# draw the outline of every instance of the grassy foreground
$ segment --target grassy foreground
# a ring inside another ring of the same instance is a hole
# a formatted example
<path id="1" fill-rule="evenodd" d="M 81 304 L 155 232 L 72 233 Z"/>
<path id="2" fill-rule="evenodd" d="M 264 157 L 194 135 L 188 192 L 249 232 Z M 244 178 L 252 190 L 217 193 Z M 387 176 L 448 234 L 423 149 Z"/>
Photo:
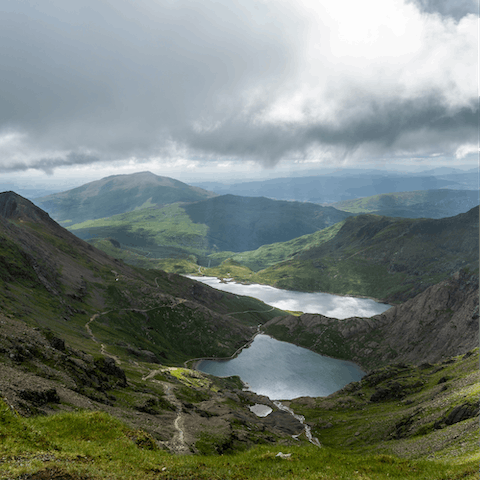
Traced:
<path id="1" fill-rule="evenodd" d="M 449 480 L 478 478 L 478 459 L 472 459 L 462 464 L 446 461 L 407 460 L 388 455 L 369 455 L 345 454 L 329 447 L 286 447 L 283 453 L 292 455 L 284 459 L 277 455 L 282 449 L 273 447 L 256 447 L 248 451 L 233 455 L 215 456 L 174 456 L 158 449 L 152 439 L 142 431 L 130 429 L 117 420 L 104 413 L 88 412 L 65 413 L 47 417 L 22 418 L 1 400 L 0 405 L 0 479 L 36 479 L 59 478 L 76 480 L 81 479 L 273 479 L 281 478 L 296 479 L 440 479 Z"/>

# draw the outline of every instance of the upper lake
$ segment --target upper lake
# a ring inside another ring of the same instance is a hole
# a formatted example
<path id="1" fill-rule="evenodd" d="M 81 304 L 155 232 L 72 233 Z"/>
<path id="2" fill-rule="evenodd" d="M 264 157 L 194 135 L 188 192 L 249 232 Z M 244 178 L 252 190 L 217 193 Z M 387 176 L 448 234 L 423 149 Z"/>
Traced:
<path id="1" fill-rule="evenodd" d="M 318 313 L 332 318 L 343 319 L 356 316 L 361 317 L 370 317 L 382 313 L 392 306 L 380 303 L 370 299 L 340 296 L 320 292 L 309 293 L 278 289 L 272 286 L 255 284 L 245 285 L 232 282 L 221 282 L 217 277 L 205 277 L 187 276 L 190 278 L 206 284 L 217 289 L 231 293 L 257 298 L 267 304 L 283 310 L 298 311 L 306 313 Z"/>

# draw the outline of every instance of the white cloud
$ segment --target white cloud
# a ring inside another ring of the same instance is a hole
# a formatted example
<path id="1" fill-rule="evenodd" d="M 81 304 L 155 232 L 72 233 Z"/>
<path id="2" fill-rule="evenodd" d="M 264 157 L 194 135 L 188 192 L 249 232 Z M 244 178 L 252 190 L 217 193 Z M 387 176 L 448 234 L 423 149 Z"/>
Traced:
<path id="1" fill-rule="evenodd" d="M 475 144 L 466 144 L 459 147 L 458 147 L 455 153 L 455 157 L 458 159 L 462 159 L 466 158 L 469 154 L 479 153 L 479 146 Z"/>
<path id="2" fill-rule="evenodd" d="M 158 2 L 151 0 L 130 1 L 82 0 L 39 2 L 0 2 L 0 132 L 6 132 L 0 139 L 0 171 L 23 170 L 33 167 L 50 171 L 63 165 L 124 161 L 165 163 L 187 158 L 221 162 L 253 160 L 271 166 L 282 160 L 345 159 L 409 156 L 427 156 L 440 150 L 443 155 L 452 155 L 477 138 L 477 19 L 466 0 L 459 6 L 446 0 L 439 3 L 437 9 L 431 1 L 369 0 L 362 2 L 351 0 L 201 1 L 185 0 Z"/>

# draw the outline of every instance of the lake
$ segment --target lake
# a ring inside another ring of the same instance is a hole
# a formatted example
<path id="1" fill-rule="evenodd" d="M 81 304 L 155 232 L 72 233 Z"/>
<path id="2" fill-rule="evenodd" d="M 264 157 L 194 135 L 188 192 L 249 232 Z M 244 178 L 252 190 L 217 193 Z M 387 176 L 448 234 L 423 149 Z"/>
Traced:
<path id="1" fill-rule="evenodd" d="M 204 360 L 198 363 L 196 369 L 219 377 L 237 375 L 256 393 L 267 396 L 273 400 L 288 400 L 302 396 L 327 396 L 351 382 L 360 380 L 365 373 L 354 363 L 319 355 L 309 350 L 289 343 L 276 340 L 266 335 L 261 334 L 256 336 L 252 344 L 233 359 L 220 361 Z M 355 316 L 368 317 L 382 313 L 391 306 L 369 299 L 339 296 L 323 293 L 308 293 L 277 289 L 271 286 L 255 284 L 245 285 L 232 282 L 222 282 L 216 277 L 189 277 L 225 292 L 253 297 L 261 300 L 267 304 L 283 310 L 300 311 L 307 313 L 319 313 L 332 318 L 344 319 Z"/>
<path id="2" fill-rule="evenodd" d="M 333 318 L 343 319 L 355 316 L 368 317 L 382 313 L 392 306 L 380 303 L 370 299 L 341 296 L 318 292 L 309 293 L 278 289 L 272 286 L 255 284 L 245 285 L 232 282 L 221 282 L 217 277 L 201 277 L 189 276 L 187 277 L 206 284 L 220 290 L 235 294 L 248 296 L 256 298 L 267 304 L 283 310 L 298 311 L 306 313 L 318 313 Z"/>
<path id="3" fill-rule="evenodd" d="M 221 377 L 226 376 L 237 375 L 248 385 L 249 389 L 260 395 L 265 395 L 274 400 L 287 400 L 303 396 L 309 396 L 313 397 L 326 396 L 342 388 L 350 382 L 360 380 L 365 373 L 354 363 L 323 356 L 289 343 L 276 340 L 264 334 L 258 334 L 248 348 L 244 349 L 236 358 L 224 361 L 203 360 L 197 364 L 196 368 L 202 372 Z"/>

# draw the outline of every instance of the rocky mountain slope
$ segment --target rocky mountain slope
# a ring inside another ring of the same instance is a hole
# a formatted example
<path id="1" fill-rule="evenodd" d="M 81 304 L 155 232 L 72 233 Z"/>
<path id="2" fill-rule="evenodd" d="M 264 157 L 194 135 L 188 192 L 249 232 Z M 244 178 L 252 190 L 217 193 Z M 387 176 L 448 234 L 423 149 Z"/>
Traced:
<path id="1" fill-rule="evenodd" d="M 102 218 L 131 211 L 148 206 L 155 206 L 169 204 L 177 202 L 193 202 L 215 196 L 215 194 L 199 188 L 190 186 L 172 178 L 158 176 L 149 172 L 140 172 L 128 175 L 119 175 L 107 177 L 97 181 L 91 182 L 71 190 L 34 199 L 37 205 L 47 212 L 57 221 L 63 225 L 69 225 L 92 219 Z"/>
<path id="2" fill-rule="evenodd" d="M 463 354 L 478 346 L 479 291 L 478 276 L 461 270 L 444 281 L 431 287 L 404 303 L 393 307 L 382 314 L 367 318 L 353 318 L 338 320 L 319 315 L 306 314 L 273 319 L 262 326 L 266 332 L 278 338 L 290 341 L 327 355 L 353 360 L 368 370 L 383 365 L 401 362 L 419 364 L 425 362 L 440 362 L 451 356 Z"/>
<path id="3" fill-rule="evenodd" d="M 138 433 L 136 441 L 150 443 L 176 454 L 192 454 L 207 449 L 220 453 L 260 443 L 294 444 L 291 435 L 303 433 L 303 426 L 290 415 L 277 409 L 269 399 L 242 390 L 240 379 L 221 380 L 186 369 L 149 363 L 135 355 L 117 357 L 106 352 L 94 354 L 74 348 L 48 329 L 29 326 L 24 322 L 0 314 L 0 404 L 3 400 L 15 411 L 24 416 L 57 414 L 79 409 L 92 412 L 105 412 L 125 422 Z M 268 419 L 258 417 L 247 408 L 256 403 L 270 405 L 277 413 Z M 215 441 L 200 440 L 210 435 L 215 435 Z"/>
<path id="4" fill-rule="evenodd" d="M 46 325 L 65 330 L 73 336 L 80 331 L 85 332 L 85 324 L 92 315 L 101 314 L 96 323 L 104 325 L 105 330 L 121 332 L 140 349 L 152 350 L 172 361 L 179 361 L 182 357 L 232 353 L 251 336 L 251 323 L 256 325 L 254 317 L 244 323 L 237 318 L 225 317 L 229 311 L 266 310 L 264 303 L 251 299 L 222 294 L 183 277 L 158 271 L 138 270 L 108 256 L 61 227 L 44 212 L 27 200 L 11 192 L 0 194 L 0 254 L 1 277 L 3 281 L 1 292 L 3 311 Z M 149 337 L 134 340 L 136 332 L 128 319 L 134 315 L 141 326 L 149 332 Z M 186 320 L 199 327 L 196 332 L 177 326 Z M 185 344 L 191 346 L 190 352 L 184 352 Z M 191 335 L 196 341 L 186 341 Z M 127 340 L 125 348 L 130 346 Z"/>
<path id="5" fill-rule="evenodd" d="M 208 356 L 227 357 L 250 340 L 258 325 L 282 311 L 269 308 L 258 300 L 223 293 L 174 274 L 135 269 L 106 255 L 62 228 L 44 212 L 27 200 L 10 191 L 0 195 L 0 396 L 13 408 L 24 415 L 51 413 L 72 409 L 103 410 L 152 435 L 153 441 L 176 453 L 190 453 L 212 448 L 227 450 L 260 442 L 292 441 L 290 436 L 304 429 L 291 415 L 280 411 L 268 400 L 243 391 L 240 380 L 218 380 L 184 368 L 182 363 L 189 358 Z M 248 407 L 258 402 L 271 404 L 277 413 L 267 420 L 255 416 Z M 215 433 L 215 441 L 204 440 Z"/>

